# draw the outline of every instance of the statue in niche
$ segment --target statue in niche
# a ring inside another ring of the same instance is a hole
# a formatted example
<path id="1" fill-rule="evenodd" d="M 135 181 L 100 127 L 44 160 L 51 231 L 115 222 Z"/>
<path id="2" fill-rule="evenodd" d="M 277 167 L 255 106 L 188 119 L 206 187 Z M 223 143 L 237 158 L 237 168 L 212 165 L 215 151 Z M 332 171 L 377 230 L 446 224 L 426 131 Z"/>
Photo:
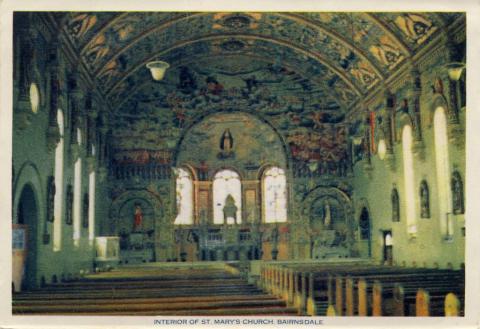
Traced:
<path id="1" fill-rule="evenodd" d="M 233 218 L 234 220 L 234 224 L 237 224 L 237 211 L 238 209 L 236 205 L 235 206 L 235 201 L 232 195 L 230 194 L 226 197 L 225 204 L 225 205 L 223 209 L 224 217 L 224 223 L 227 223 L 227 219 L 229 218 Z"/>
<path id="2" fill-rule="evenodd" d="M 89 224 L 88 220 L 89 206 L 89 196 L 86 192 L 86 194 L 84 194 L 83 203 L 83 210 L 82 225 L 84 228 L 88 228 Z"/>
<path id="3" fill-rule="evenodd" d="M 135 203 L 134 214 L 134 219 L 133 228 L 132 232 L 138 232 L 142 225 L 143 219 L 143 215 L 141 207 L 139 203 Z"/>
<path id="4" fill-rule="evenodd" d="M 325 201 L 324 208 L 324 226 L 326 229 L 330 229 L 331 227 L 331 214 L 330 205 L 328 201 Z"/>
<path id="5" fill-rule="evenodd" d="M 430 214 L 429 195 L 429 190 L 426 181 L 422 181 L 420 189 L 420 198 L 421 214 L 421 218 L 430 218 Z"/>
<path id="6" fill-rule="evenodd" d="M 47 191 L 47 220 L 51 222 L 55 221 L 54 220 L 54 199 L 56 191 L 54 176 L 49 176 L 48 180 Z"/>
<path id="7" fill-rule="evenodd" d="M 73 189 L 72 185 L 69 184 L 67 187 L 66 194 L 66 217 L 65 215 L 66 223 L 67 225 L 71 225 L 73 221 L 73 216 L 72 218 L 73 210 Z"/>
<path id="8" fill-rule="evenodd" d="M 464 212 L 463 188 L 463 185 L 461 177 L 459 173 L 458 172 L 454 172 L 452 176 L 451 182 L 452 200 L 452 208 L 453 214 L 463 214 Z"/>
<path id="9" fill-rule="evenodd" d="M 399 197 L 398 192 L 396 188 L 395 187 L 392 191 L 391 195 L 392 211 L 392 221 L 395 222 L 399 222 L 400 220 L 400 214 Z"/>
<path id="10" fill-rule="evenodd" d="M 234 143 L 232 134 L 231 133 L 229 128 L 227 128 L 222 135 L 221 139 L 220 140 L 220 148 L 221 150 L 219 154 L 218 153 L 218 158 L 223 159 L 231 157 L 234 155 L 233 148 Z"/>

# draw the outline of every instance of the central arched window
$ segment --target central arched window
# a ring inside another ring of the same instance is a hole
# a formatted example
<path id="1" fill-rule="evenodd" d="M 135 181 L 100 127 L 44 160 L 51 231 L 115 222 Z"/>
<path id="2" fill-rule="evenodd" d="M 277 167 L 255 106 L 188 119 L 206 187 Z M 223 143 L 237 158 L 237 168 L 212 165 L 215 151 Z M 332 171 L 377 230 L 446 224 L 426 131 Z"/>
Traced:
<path id="1" fill-rule="evenodd" d="M 402 132 L 403 157 L 404 173 L 405 200 L 406 210 L 405 212 L 406 216 L 407 229 L 410 236 L 415 236 L 417 231 L 416 223 L 415 210 L 415 200 L 414 177 L 413 157 L 412 148 L 412 129 L 411 125 L 405 125 Z"/>
<path id="2" fill-rule="evenodd" d="M 449 220 L 449 216 L 452 212 L 452 198 L 449 184 L 450 180 L 449 159 L 448 147 L 447 124 L 446 116 L 444 108 L 439 107 L 435 110 L 434 117 L 434 129 L 435 151 L 436 163 L 437 185 L 438 195 L 439 215 L 441 230 L 445 237 L 448 238 L 453 234 L 453 223 Z"/>
<path id="3" fill-rule="evenodd" d="M 214 224 L 221 224 L 225 223 L 230 224 L 236 223 L 241 224 L 241 184 L 239 176 L 237 173 L 231 170 L 222 170 L 215 175 L 213 183 L 213 196 Z"/>
<path id="4" fill-rule="evenodd" d="M 277 167 L 273 167 L 265 171 L 263 178 L 263 199 L 264 219 L 265 223 L 287 222 L 287 208 L 286 185 L 286 177 L 283 169 Z"/>
<path id="5" fill-rule="evenodd" d="M 64 117 L 63 112 L 59 109 L 57 112 L 57 121 L 59 129 L 59 141 L 56 147 L 55 152 L 55 181 L 56 193 L 54 199 L 54 213 L 53 236 L 53 248 L 55 252 L 61 250 L 62 234 L 62 212 L 63 196 L 64 188 L 63 190 L 64 164 Z"/>
<path id="6" fill-rule="evenodd" d="M 193 224 L 193 183 L 190 175 L 188 171 L 184 169 L 180 168 L 176 170 L 176 194 L 177 216 L 174 222 L 175 225 L 189 225 Z"/>

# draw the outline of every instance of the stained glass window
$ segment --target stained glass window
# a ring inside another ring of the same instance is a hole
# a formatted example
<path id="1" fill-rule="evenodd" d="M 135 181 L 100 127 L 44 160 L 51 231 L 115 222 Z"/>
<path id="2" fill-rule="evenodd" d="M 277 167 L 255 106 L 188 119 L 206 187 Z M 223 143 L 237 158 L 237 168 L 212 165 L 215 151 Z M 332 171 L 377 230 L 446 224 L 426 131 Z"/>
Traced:
<path id="1" fill-rule="evenodd" d="M 406 216 L 407 230 L 410 236 L 415 236 L 417 231 L 416 222 L 415 206 L 415 202 L 414 175 L 413 158 L 412 147 L 412 129 L 410 125 L 405 125 L 402 132 L 403 157 L 404 175 L 404 179 L 405 203 L 406 209 L 405 214 Z"/>
<path id="2" fill-rule="evenodd" d="M 59 141 L 56 147 L 55 152 L 55 183 L 56 191 L 54 199 L 54 207 L 53 242 L 53 248 L 55 252 L 61 250 L 62 232 L 62 216 L 63 194 L 64 190 L 63 188 L 64 166 L 64 118 L 62 110 L 59 109 L 57 112 L 57 121 L 59 129 Z"/>
<path id="3" fill-rule="evenodd" d="M 439 215 L 441 230 L 446 237 L 450 237 L 453 233 L 453 223 L 449 219 L 449 215 L 452 211 L 452 200 L 450 186 L 450 181 L 449 158 L 448 147 L 447 124 L 445 111 L 441 106 L 435 110 L 434 117 L 434 131 L 435 149 L 436 165 L 437 183 L 438 197 Z"/>

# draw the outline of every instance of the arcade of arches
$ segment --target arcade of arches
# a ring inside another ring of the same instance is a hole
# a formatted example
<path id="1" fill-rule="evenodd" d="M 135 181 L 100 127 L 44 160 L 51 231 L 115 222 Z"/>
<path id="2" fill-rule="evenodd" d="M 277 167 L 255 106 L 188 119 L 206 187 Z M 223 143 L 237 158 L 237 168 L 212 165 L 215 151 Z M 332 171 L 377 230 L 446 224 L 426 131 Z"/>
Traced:
<path id="1" fill-rule="evenodd" d="M 14 13 L 13 204 L 14 270 L 20 271 L 17 284 L 32 288 L 41 282 L 93 271 L 97 266 L 151 262 L 285 260 L 365 258 L 375 263 L 459 269 L 464 262 L 465 236 L 465 68 L 465 13 L 309 13 L 67 12 Z M 158 59 L 170 64 L 162 81 L 153 80 L 145 63 Z"/>

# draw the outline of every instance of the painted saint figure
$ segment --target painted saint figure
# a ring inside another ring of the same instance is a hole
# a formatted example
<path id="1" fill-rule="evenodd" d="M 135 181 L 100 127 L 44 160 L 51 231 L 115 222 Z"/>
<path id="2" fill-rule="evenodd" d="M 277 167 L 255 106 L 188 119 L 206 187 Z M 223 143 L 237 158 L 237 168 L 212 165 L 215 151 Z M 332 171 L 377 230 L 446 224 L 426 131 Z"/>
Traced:
<path id="1" fill-rule="evenodd" d="M 227 128 L 222 135 L 221 139 L 220 140 L 220 148 L 221 150 L 218 156 L 218 157 L 222 159 L 227 158 L 233 156 L 233 150 L 234 140 L 229 128 Z"/>
<path id="2" fill-rule="evenodd" d="M 325 228 L 329 229 L 331 224 L 331 213 L 330 206 L 328 202 L 329 201 L 325 201 L 324 208 L 324 222 Z"/>
<path id="3" fill-rule="evenodd" d="M 220 144 L 220 148 L 225 152 L 231 152 L 231 151 L 233 147 L 233 138 L 230 132 L 229 128 L 227 128 L 224 132 L 222 136 Z"/>
<path id="4" fill-rule="evenodd" d="M 139 203 L 136 203 L 135 206 L 134 215 L 134 219 L 133 232 L 137 232 L 138 229 L 142 227 L 141 226 L 143 221 L 143 215 L 142 210 Z"/>

